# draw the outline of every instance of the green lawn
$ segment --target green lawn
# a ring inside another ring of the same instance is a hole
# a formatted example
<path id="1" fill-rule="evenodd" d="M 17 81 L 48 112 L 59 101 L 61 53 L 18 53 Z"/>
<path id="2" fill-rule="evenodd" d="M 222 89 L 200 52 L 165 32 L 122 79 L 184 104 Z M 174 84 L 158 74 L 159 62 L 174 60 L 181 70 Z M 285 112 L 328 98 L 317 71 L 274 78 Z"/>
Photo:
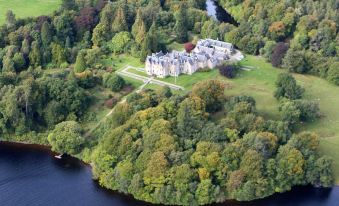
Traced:
<path id="1" fill-rule="evenodd" d="M 131 66 L 143 68 L 144 67 L 144 63 L 141 62 L 139 58 L 136 58 L 131 56 L 127 54 L 115 55 L 113 54 L 107 58 L 106 57 L 102 60 L 104 65 L 109 67 L 113 67 L 114 70 L 119 70 L 129 65 Z"/>
<path id="2" fill-rule="evenodd" d="M 50 14 L 58 8 L 60 4 L 61 0 L 0 0 L 0 24 L 6 23 L 5 22 L 5 17 L 6 13 L 8 10 L 12 10 L 18 19 L 19 18 L 30 17 L 42 15 L 46 15 Z"/>

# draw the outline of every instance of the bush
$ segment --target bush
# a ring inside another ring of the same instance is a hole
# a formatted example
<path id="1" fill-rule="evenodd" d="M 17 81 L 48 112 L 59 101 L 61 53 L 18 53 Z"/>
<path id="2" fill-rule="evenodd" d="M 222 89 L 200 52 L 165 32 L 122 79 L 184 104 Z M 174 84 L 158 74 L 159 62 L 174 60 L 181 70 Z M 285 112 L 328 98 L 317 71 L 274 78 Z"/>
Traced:
<path id="1" fill-rule="evenodd" d="M 221 75 L 231 79 L 235 77 L 237 73 L 238 69 L 238 66 L 236 65 L 223 65 L 219 67 L 219 72 Z"/>
<path id="2" fill-rule="evenodd" d="M 283 73 L 279 75 L 278 78 L 276 82 L 277 89 L 274 94 L 274 95 L 277 99 L 284 98 L 290 99 L 292 100 L 299 99 L 301 98 L 303 93 L 304 93 L 304 89 L 297 85 L 296 81 L 292 75 L 291 74 Z"/>

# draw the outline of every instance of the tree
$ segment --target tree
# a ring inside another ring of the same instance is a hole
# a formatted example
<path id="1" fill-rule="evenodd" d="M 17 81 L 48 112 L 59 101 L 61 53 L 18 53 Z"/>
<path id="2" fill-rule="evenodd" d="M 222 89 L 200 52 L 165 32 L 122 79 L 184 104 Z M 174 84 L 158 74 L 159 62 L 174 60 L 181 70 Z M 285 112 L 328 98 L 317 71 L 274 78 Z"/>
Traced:
<path id="1" fill-rule="evenodd" d="M 269 28 L 269 31 L 271 35 L 272 39 L 276 40 L 280 40 L 284 38 L 285 36 L 286 29 L 284 23 L 281 21 L 276 21 L 278 22 L 273 22 Z"/>
<path id="2" fill-rule="evenodd" d="M 74 10 L 76 9 L 76 5 L 75 0 L 62 0 L 61 4 L 61 8 L 63 8 L 65 10 Z"/>
<path id="3" fill-rule="evenodd" d="M 221 107 L 222 102 L 224 98 L 224 91 L 225 87 L 223 83 L 221 81 L 215 80 L 206 80 L 208 81 L 203 81 L 198 83 L 193 86 L 192 92 L 192 96 L 196 96 L 202 99 L 206 104 L 206 111 L 210 112 L 214 112 L 218 111 Z"/>
<path id="4" fill-rule="evenodd" d="M 85 71 L 86 69 L 85 54 L 85 52 L 84 51 L 80 51 L 77 56 L 76 61 L 74 66 L 74 70 L 76 73 L 80 73 Z"/>
<path id="5" fill-rule="evenodd" d="M 105 24 L 101 23 L 100 23 L 94 28 L 92 37 L 92 41 L 95 46 L 102 46 L 106 40 L 108 35 L 108 28 Z"/>
<path id="6" fill-rule="evenodd" d="M 7 56 L 7 57 L 4 58 L 3 63 L 2 72 L 15 72 L 15 68 L 14 61 L 11 59 L 13 58 L 11 58 Z"/>
<path id="7" fill-rule="evenodd" d="M 58 68 L 62 63 L 66 62 L 66 52 L 64 48 L 59 44 L 53 42 L 51 45 L 52 51 L 52 61 Z"/>
<path id="8" fill-rule="evenodd" d="M 178 41 L 181 43 L 187 42 L 188 38 L 187 19 L 187 12 L 186 14 L 187 9 L 185 5 L 183 4 L 182 3 L 179 7 L 179 9 L 176 15 L 176 22 L 175 29 L 177 36 Z"/>
<path id="9" fill-rule="evenodd" d="M 126 84 L 124 79 L 121 77 L 113 73 L 109 73 L 111 74 L 105 74 L 103 78 L 103 84 L 106 88 L 110 88 L 112 91 L 119 92 L 125 85 Z"/>
<path id="10" fill-rule="evenodd" d="M 146 61 L 145 60 L 147 56 L 147 55 L 151 55 L 154 52 L 158 52 L 159 47 L 158 36 L 156 26 L 156 24 L 157 23 L 153 22 L 151 27 L 147 34 L 145 39 L 142 45 L 141 58 L 142 61 Z"/>
<path id="11" fill-rule="evenodd" d="M 192 97 L 190 98 L 186 98 L 185 100 L 180 103 L 177 116 L 176 115 L 177 123 L 177 132 L 179 136 L 187 139 L 191 139 L 195 137 L 199 132 L 203 128 L 206 121 L 205 107 L 206 107 L 204 102 L 198 97 Z"/>
<path id="12" fill-rule="evenodd" d="M 154 153 L 153 153 L 148 163 L 145 171 L 144 172 L 144 181 L 146 185 L 149 185 L 153 187 L 157 187 L 159 188 L 165 183 L 166 179 L 165 177 L 169 164 L 165 156 L 162 152 L 156 152 Z"/>
<path id="13" fill-rule="evenodd" d="M 114 20 L 112 24 L 112 32 L 115 33 L 121 32 L 124 31 L 128 31 L 128 26 L 126 21 L 126 17 L 123 8 L 122 9 L 121 7 L 117 9 Z"/>
<path id="14" fill-rule="evenodd" d="M 52 34 L 49 23 L 46 21 L 45 21 L 42 26 L 41 31 L 41 40 L 44 47 L 47 48 L 49 45 L 52 39 Z"/>
<path id="15" fill-rule="evenodd" d="M 185 43 L 184 47 L 186 52 L 188 53 L 192 53 L 191 52 L 195 47 L 195 45 L 193 43 L 189 42 L 187 43 Z"/>
<path id="16" fill-rule="evenodd" d="M 35 66 L 35 67 L 40 66 L 42 61 L 41 58 L 41 54 L 39 45 L 37 41 L 33 41 L 31 46 L 31 50 L 29 54 L 30 65 Z"/>
<path id="17" fill-rule="evenodd" d="M 111 48 L 114 53 L 122 53 L 128 49 L 127 46 L 129 42 L 130 44 L 131 38 L 130 33 L 125 31 L 124 32 L 120 32 L 115 35 L 112 39 L 111 44 L 112 42 Z"/>
<path id="18" fill-rule="evenodd" d="M 13 57 L 14 66 L 16 71 L 19 72 L 23 70 L 26 65 L 26 61 L 22 53 L 20 52 L 16 53 L 15 54 Z"/>
<path id="19" fill-rule="evenodd" d="M 283 67 L 287 68 L 289 71 L 299 73 L 306 73 L 308 70 L 307 61 L 306 63 L 304 51 L 297 51 L 291 48 L 291 49 L 288 50 L 283 60 Z"/>
<path id="20" fill-rule="evenodd" d="M 280 67 L 282 63 L 282 60 L 288 49 L 288 45 L 282 42 L 280 42 L 274 47 L 272 56 L 271 56 L 270 60 L 273 66 L 278 67 Z"/>
<path id="21" fill-rule="evenodd" d="M 289 122 L 288 123 L 290 126 L 294 125 L 300 121 L 300 116 L 301 112 L 298 108 L 293 101 L 286 101 L 282 103 L 281 104 L 279 107 L 279 111 L 281 111 L 283 116 L 283 121 Z"/>
<path id="22" fill-rule="evenodd" d="M 317 173 L 317 179 L 315 183 L 315 185 L 320 185 L 323 187 L 329 187 L 333 186 L 333 181 L 334 181 L 333 177 L 333 172 L 332 168 L 333 160 L 330 158 L 326 156 L 324 156 L 320 158 L 315 162 L 315 165 Z"/>
<path id="23" fill-rule="evenodd" d="M 285 191 L 290 190 L 292 185 L 299 184 L 301 184 L 303 181 L 305 161 L 303 156 L 301 152 L 298 150 L 294 148 L 292 148 L 288 145 L 284 145 L 279 148 L 278 153 L 276 158 L 277 164 L 276 170 L 277 170 L 276 180 L 277 184 L 276 188 L 276 192 L 281 192 Z"/>
<path id="24" fill-rule="evenodd" d="M 8 10 L 6 14 L 6 22 L 7 28 L 11 28 L 15 26 L 16 22 L 15 14 L 10 10 Z"/>
<path id="25" fill-rule="evenodd" d="M 85 139 L 81 136 L 82 132 L 82 128 L 81 127 L 77 122 L 71 121 L 64 121 L 66 122 L 62 122 L 55 126 L 55 128 L 48 136 L 48 141 L 52 147 L 52 150 L 57 152 L 61 154 L 67 153 L 73 155 L 78 154 L 81 150 L 85 142 Z"/>
<path id="26" fill-rule="evenodd" d="M 330 82 L 334 83 L 334 84 L 339 86 L 339 62 L 336 62 L 332 64 L 329 69 L 327 73 L 327 78 Z"/>
<path id="27" fill-rule="evenodd" d="M 283 98 L 287 98 L 292 100 L 301 98 L 304 91 L 305 90 L 298 85 L 297 85 L 296 81 L 292 75 L 291 74 L 283 73 L 278 75 L 278 78 L 276 82 L 276 86 L 277 88 L 274 94 L 274 96 L 278 99 Z"/>
<path id="28" fill-rule="evenodd" d="M 140 9 L 138 9 L 136 18 L 134 23 L 132 27 L 132 31 L 131 32 L 135 40 L 138 45 L 141 45 L 145 38 L 146 34 L 146 27 L 143 19 L 142 18 L 142 14 Z"/>

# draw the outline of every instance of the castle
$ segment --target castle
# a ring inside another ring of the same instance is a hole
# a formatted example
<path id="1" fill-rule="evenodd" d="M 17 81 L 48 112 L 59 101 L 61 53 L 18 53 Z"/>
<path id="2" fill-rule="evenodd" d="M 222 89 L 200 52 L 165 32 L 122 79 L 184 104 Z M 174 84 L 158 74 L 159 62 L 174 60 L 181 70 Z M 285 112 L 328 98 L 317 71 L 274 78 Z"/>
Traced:
<path id="1" fill-rule="evenodd" d="M 221 64 L 226 60 L 228 60 L 234 51 L 234 48 L 232 44 L 216 40 L 210 39 L 202 39 L 204 40 L 199 40 L 195 48 L 191 53 L 174 51 L 170 53 L 164 54 L 162 52 L 156 53 L 151 55 L 146 58 L 145 67 L 146 71 L 148 75 L 153 75 L 162 78 L 169 76 L 177 76 L 183 73 L 191 75 L 198 70 L 204 68 L 208 68 L 212 69 Z"/>

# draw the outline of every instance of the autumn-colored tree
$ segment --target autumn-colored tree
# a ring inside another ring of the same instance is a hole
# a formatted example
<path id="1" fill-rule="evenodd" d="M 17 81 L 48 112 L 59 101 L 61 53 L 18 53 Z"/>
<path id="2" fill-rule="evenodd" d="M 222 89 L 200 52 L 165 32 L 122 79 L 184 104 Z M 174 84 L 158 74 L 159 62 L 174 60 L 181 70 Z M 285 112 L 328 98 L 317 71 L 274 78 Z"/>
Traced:
<path id="1" fill-rule="evenodd" d="M 206 104 L 206 110 L 209 112 L 213 112 L 217 111 L 221 108 L 221 104 L 224 98 L 224 91 L 225 87 L 223 83 L 221 81 L 215 80 L 206 80 L 208 81 L 203 81 L 194 85 L 192 91 L 192 96 L 196 96 L 202 99 Z"/>

